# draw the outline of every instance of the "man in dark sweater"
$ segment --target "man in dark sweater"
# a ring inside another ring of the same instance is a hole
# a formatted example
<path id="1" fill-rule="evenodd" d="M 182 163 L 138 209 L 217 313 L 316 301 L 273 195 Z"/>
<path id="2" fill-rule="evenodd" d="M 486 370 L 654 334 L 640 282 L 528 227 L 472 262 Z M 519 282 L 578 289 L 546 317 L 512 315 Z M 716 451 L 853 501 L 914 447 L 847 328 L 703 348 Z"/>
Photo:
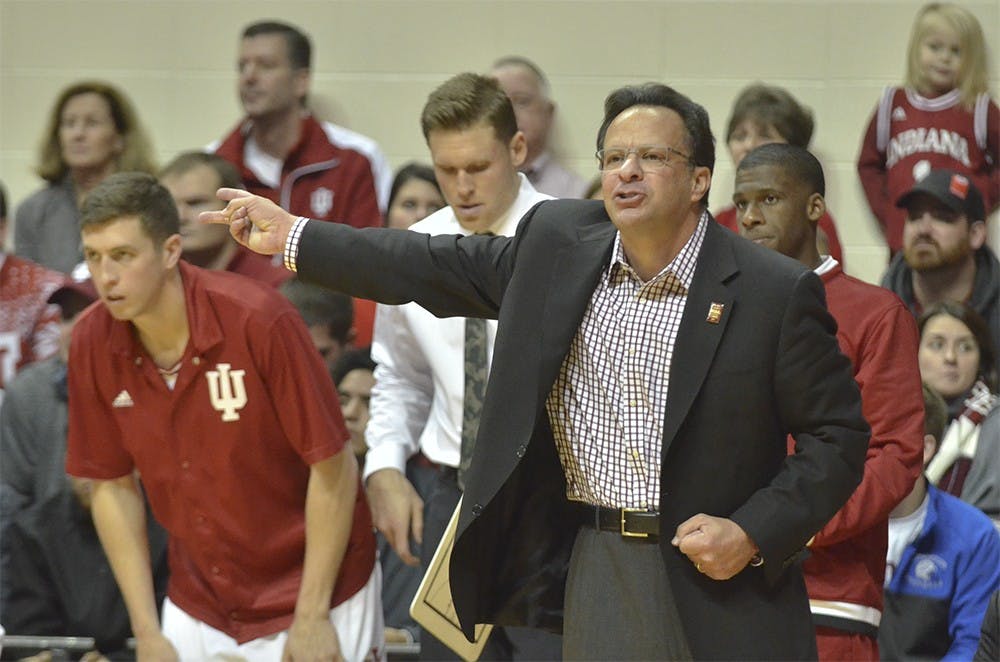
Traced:
<path id="1" fill-rule="evenodd" d="M 945 300 L 967 302 L 989 323 L 995 347 L 1000 347 L 1000 262 L 986 243 L 985 209 L 982 196 L 971 180 L 962 175 L 946 170 L 934 170 L 899 198 L 896 205 L 906 209 L 906 220 L 903 231 L 903 250 L 894 258 L 882 280 L 882 285 L 896 293 L 917 317 L 928 305 Z"/>

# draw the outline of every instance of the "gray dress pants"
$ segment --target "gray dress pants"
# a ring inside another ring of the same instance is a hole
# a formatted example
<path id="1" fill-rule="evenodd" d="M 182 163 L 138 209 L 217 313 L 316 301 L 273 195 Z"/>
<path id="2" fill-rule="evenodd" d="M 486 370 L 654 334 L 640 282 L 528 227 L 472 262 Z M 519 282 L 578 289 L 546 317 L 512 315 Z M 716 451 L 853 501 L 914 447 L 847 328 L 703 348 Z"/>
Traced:
<path id="1" fill-rule="evenodd" d="M 620 534 L 582 527 L 577 535 L 572 554 L 566 590 L 563 643 L 563 659 L 568 660 L 687 660 L 691 657 L 669 585 L 659 544 L 641 539 L 623 538 Z"/>

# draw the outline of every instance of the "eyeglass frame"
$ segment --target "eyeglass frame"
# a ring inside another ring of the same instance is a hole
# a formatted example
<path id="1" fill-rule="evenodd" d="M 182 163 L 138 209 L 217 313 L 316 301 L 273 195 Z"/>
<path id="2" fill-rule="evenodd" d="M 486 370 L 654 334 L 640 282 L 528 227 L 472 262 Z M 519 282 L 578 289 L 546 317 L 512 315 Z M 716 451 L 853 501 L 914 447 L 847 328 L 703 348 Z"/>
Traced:
<path id="1" fill-rule="evenodd" d="M 626 149 L 618 148 L 613 148 L 612 151 L 624 151 L 623 159 L 617 167 L 607 168 L 604 165 L 604 156 L 607 150 L 603 148 L 596 151 L 595 154 L 599 164 L 599 171 L 603 173 L 621 170 L 627 162 L 630 155 L 634 154 L 638 157 L 640 168 L 644 171 L 648 170 L 643 165 L 642 152 L 645 150 L 661 149 L 666 151 L 667 157 L 662 163 L 651 168 L 657 170 L 668 166 L 673 162 L 670 158 L 670 155 L 675 155 L 681 158 L 688 163 L 692 167 L 697 165 L 693 160 L 693 158 L 676 149 L 669 146 L 651 145 L 644 145 L 642 146 Z"/>

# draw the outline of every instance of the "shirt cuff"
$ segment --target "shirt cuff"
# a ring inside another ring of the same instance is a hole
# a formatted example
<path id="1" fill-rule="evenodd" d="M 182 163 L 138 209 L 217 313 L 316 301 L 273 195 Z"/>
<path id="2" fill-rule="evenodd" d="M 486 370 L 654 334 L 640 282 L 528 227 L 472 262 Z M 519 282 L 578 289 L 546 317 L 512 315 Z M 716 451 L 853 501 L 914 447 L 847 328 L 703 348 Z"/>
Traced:
<path id="1" fill-rule="evenodd" d="M 406 465 L 408 458 L 405 446 L 397 443 L 387 442 L 371 446 L 365 456 L 365 465 L 362 474 L 362 479 L 366 481 L 370 475 L 382 469 L 390 468 L 398 470 L 402 474 L 406 475 Z"/>
<path id="2" fill-rule="evenodd" d="M 292 272 L 297 272 L 297 261 L 300 237 L 305 226 L 309 219 L 305 217 L 300 216 L 295 221 L 286 239 L 283 258 L 284 266 Z"/>

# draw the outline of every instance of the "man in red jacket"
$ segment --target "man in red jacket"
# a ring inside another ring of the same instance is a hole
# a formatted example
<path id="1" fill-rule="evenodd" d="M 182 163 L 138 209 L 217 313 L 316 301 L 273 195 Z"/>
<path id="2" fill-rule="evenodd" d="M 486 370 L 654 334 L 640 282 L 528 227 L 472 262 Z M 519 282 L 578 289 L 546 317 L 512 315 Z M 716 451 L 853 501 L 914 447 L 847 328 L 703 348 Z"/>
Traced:
<path id="1" fill-rule="evenodd" d="M 799 261 L 814 270 L 824 282 L 828 308 L 838 324 L 837 338 L 842 352 L 850 358 L 861 393 L 863 413 L 872 431 L 863 480 L 848 502 L 810 542 L 811 557 L 803 565 L 817 637 L 820 660 L 878 660 L 877 633 L 881 616 L 888 513 L 909 493 L 921 469 L 923 434 L 923 408 L 921 384 L 916 358 L 919 338 L 913 318 L 900 300 L 890 292 L 848 276 L 832 257 L 821 258 L 815 244 L 816 223 L 825 211 L 823 168 L 806 149 L 786 144 L 770 144 L 755 149 L 739 164 L 733 198 L 742 236 Z"/>
<path id="2" fill-rule="evenodd" d="M 391 173 L 379 146 L 370 138 L 314 117 L 306 106 L 311 74 L 311 46 L 308 37 L 292 25 L 268 21 L 250 24 L 242 34 L 238 64 L 240 97 L 246 116 L 221 142 L 211 145 L 210 149 L 235 165 L 248 190 L 271 199 L 291 213 L 329 221 L 348 222 L 356 227 L 380 226 L 391 182 Z"/>

